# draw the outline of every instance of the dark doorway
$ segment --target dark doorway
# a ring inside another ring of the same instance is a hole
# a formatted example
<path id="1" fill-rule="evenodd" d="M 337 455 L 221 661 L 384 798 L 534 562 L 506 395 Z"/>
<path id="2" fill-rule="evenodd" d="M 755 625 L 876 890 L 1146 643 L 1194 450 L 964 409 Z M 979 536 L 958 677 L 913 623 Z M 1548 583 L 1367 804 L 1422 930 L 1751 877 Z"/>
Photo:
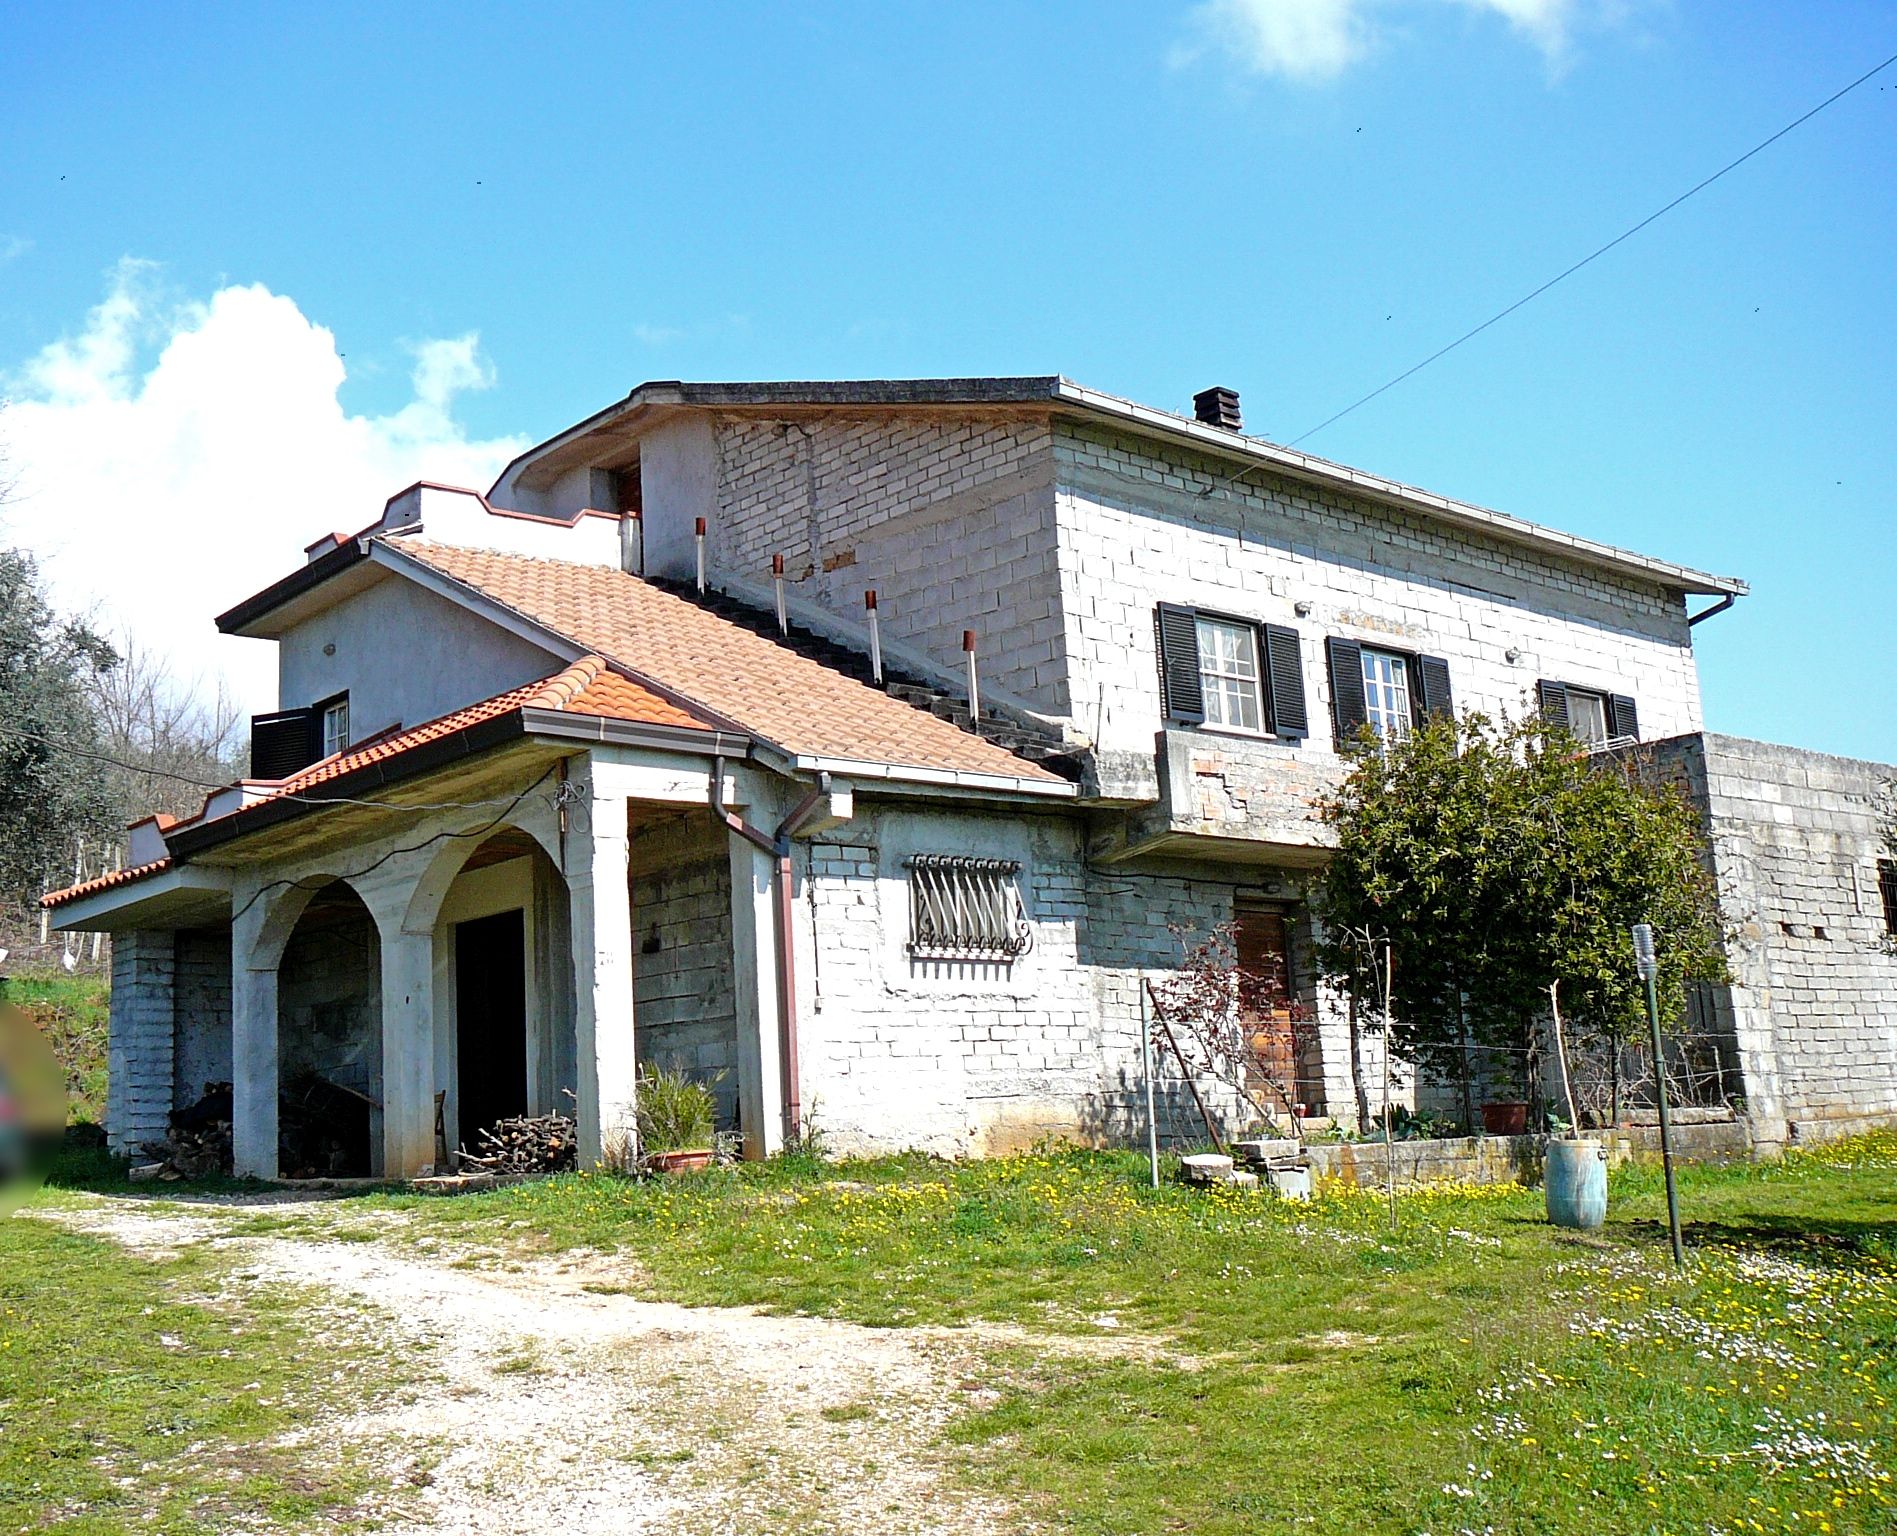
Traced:
<path id="1" fill-rule="evenodd" d="M 526 1027 L 523 911 L 515 910 L 456 924 L 456 979 L 458 1132 L 462 1145 L 477 1152 L 476 1133 L 503 1118 L 527 1114 Z"/>

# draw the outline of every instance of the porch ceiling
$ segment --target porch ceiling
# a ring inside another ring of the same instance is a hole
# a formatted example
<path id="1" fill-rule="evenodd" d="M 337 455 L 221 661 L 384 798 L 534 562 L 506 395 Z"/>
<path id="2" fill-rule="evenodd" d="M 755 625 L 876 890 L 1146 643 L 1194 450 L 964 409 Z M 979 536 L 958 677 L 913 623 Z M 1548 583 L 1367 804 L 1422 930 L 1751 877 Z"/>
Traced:
<path id="1" fill-rule="evenodd" d="M 509 802 L 574 751 L 570 747 L 524 737 L 427 774 L 362 792 L 361 798 L 375 800 L 374 806 L 337 802 L 307 808 L 307 813 L 266 825 L 192 854 L 192 864 L 203 867 L 237 867 L 264 861 L 303 859 L 392 835 L 409 826 L 421 830 L 420 818 L 434 814 L 428 807 L 466 807 L 479 819 L 500 819 L 507 810 Z"/>

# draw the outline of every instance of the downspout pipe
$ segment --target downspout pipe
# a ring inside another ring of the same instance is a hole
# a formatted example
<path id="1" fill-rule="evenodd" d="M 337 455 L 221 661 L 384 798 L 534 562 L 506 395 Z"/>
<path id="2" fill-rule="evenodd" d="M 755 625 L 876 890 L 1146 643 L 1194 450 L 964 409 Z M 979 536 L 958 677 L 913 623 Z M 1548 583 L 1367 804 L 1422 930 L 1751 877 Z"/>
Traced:
<path id="1" fill-rule="evenodd" d="M 1727 594 L 1718 602 L 1696 614 L 1689 615 L 1688 620 L 1689 627 L 1694 626 L 1733 607 L 1737 599 L 1735 594 Z"/>
<path id="2" fill-rule="evenodd" d="M 724 757 L 716 757 L 713 764 L 709 793 L 711 812 L 732 832 L 772 857 L 775 967 L 777 976 L 779 1041 L 782 1072 L 784 1134 L 793 1143 L 801 1132 L 801 1097 L 795 990 L 794 934 L 794 874 L 791 854 L 792 838 L 831 791 L 831 775 L 821 771 L 810 789 L 770 835 L 763 832 L 729 809 L 723 802 Z"/>

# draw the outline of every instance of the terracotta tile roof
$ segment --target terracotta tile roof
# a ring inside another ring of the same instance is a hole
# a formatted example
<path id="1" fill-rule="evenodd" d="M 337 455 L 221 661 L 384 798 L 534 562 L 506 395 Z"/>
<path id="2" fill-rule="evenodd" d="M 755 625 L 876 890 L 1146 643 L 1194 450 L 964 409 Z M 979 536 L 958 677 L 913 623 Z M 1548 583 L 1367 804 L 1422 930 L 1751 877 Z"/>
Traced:
<path id="1" fill-rule="evenodd" d="M 357 748 L 322 761 L 269 786 L 272 796 L 292 795 L 376 763 L 390 760 L 426 743 L 522 708 L 536 708 L 620 719 L 636 723 L 705 728 L 708 723 L 613 672 L 599 656 L 587 656 L 550 677 L 504 693 L 426 723 L 366 742 Z"/>
<path id="2" fill-rule="evenodd" d="M 731 726 L 793 754 L 1064 784 L 1056 775 L 993 744 L 620 570 L 441 545 L 406 538 L 390 544 L 396 550 L 720 718 Z"/>
<path id="3" fill-rule="evenodd" d="M 229 815 L 239 816 L 287 796 L 294 796 L 373 764 L 387 762 L 432 741 L 525 707 L 618 719 L 636 723 L 706 729 L 707 722 L 617 674 L 598 656 L 587 656 L 547 678 L 519 687 L 410 729 L 396 731 L 315 764 L 281 781 L 245 781 L 263 796 Z M 94 879 L 42 898 L 42 906 L 51 908 L 162 872 L 173 862 L 168 857 Z M 177 824 L 173 817 L 156 817 L 161 830 Z"/>
<path id="4" fill-rule="evenodd" d="M 95 894 L 137 881 L 164 871 L 172 865 L 168 856 L 145 864 L 115 871 L 62 890 L 49 893 L 41 898 L 40 906 L 50 909 Z"/>

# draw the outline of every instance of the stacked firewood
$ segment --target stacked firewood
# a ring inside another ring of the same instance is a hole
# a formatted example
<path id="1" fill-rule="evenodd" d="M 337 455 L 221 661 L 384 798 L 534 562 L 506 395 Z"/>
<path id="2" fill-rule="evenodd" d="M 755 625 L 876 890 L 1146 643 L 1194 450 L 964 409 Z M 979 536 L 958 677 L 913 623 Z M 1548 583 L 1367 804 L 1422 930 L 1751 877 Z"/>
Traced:
<path id="1" fill-rule="evenodd" d="M 553 1173 L 569 1170 L 577 1165 L 577 1126 L 572 1118 L 557 1114 L 505 1118 L 477 1133 L 480 1150 L 472 1153 L 464 1148 L 457 1153 L 457 1166 L 499 1174 Z"/>
<path id="2" fill-rule="evenodd" d="M 232 1091 L 230 1083 L 207 1083 L 201 1100 L 169 1117 L 166 1140 L 147 1144 L 143 1150 L 161 1166 L 151 1176 L 167 1181 L 207 1178 L 232 1171 Z"/>

